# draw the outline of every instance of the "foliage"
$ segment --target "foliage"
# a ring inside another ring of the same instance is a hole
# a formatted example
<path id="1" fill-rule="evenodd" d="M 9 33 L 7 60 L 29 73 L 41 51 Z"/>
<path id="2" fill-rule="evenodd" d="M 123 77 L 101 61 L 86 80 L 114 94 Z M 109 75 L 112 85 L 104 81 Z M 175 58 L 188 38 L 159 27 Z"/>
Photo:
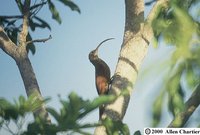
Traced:
<path id="1" fill-rule="evenodd" d="M 155 99 L 154 103 L 153 114 L 153 125 L 157 126 L 161 120 L 163 103 L 165 95 L 169 98 L 167 99 L 168 103 L 168 108 L 174 117 L 179 113 L 184 110 L 185 94 L 187 90 L 192 90 L 199 84 L 200 80 L 200 40 L 199 42 L 200 36 L 200 27 L 199 16 L 198 12 L 190 12 L 195 9 L 199 9 L 200 2 L 198 1 L 176 0 L 171 0 L 168 8 L 161 8 L 158 17 L 153 21 L 152 25 L 154 32 L 154 36 L 157 41 L 162 38 L 169 45 L 173 46 L 174 48 L 169 66 L 164 70 L 169 69 L 165 77 L 164 83 L 159 96 Z"/>
<path id="2" fill-rule="evenodd" d="M 129 130 L 126 124 L 124 124 L 121 122 L 115 122 L 110 119 L 106 119 L 101 122 L 97 123 L 86 123 L 82 124 L 80 121 L 87 115 L 91 112 L 99 107 L 100 105 L 112 102 L 117 98 L 114 96 L 102 96 L 95 99 L 91 101 L 89 100 L 84 100 L 73 92 L 69 95 L 67 100 L 60 98 L 60 102 L 62 106 L 58 112 L 53 108 L 49 108 L 47 109 L 50 114 L 54 118 L 55 122 L 51 124 L 48 124 L 37 117 L 31 122 L 27 122 L 27 116 L 29 115 L 38 108 L 42 105 L 43 101 L 38 100 L 34 95 L 26 99 L 22 95 L 13 103 L 12 103 L 5 99 L 1 98 L 0 101 L 0 129 L 6 130 L 12 134 L 30 135 L 35 134 L 42 134 L 55 135 L 58 133 L 70 133 L 90 134 L 83 129 L 92 128 L 104 124 L 107 129 L 108 134 L 117 134 L 115 133 L 129 134 Z M 11 125 L 13 126 L 11 123 L 15 124 L 17 128 L 16 132 L 13 131 Z M 28 124 L 26 128 L 24 124 L 26 122 Z M 49 100 L 46 99 L 45 102 Z"/>
<path id="3" fill-rule="evenodd" d="M 121 121 L 113 121 L 113 120 L 109 118 L 105 118 L 107 119 L 103 120 L 103 124 L 106 128 L 106 131 L 108 135 L 128 135 L 130 134 L 128 126 Z"/>
<path id="4" fill-rule="evenodd" d="M 29 23 L 30 30 L 33 32 L 37 29 L 47 29 L 51 30 L 51 27 L 49 23 L 45 20 L 38 16 L 38 12 L 46 5 L 50 6 L 49 7 L 49 10 L 51 14 L 53 19 L 60 24 L 61 24 L 62 21 L 59 13 L 57 9 L 54 4 L 55 1 L 51 0 L 41 0 L 39 1 L 35 0 L 35 2 L 32 2 L 30 8 L 30 14 L 28 19 Z M 17 5 L 20 12 L 20 15 L 6 16 L 0 16 L 0 26 L 1 24 L 4 28 L 4 29 L 11 40 L 17 45 L 18 45 L 18 36 L 22 28 L 22 26 L 19 22 L 23 19 L 23 11 L 25 0 L 23 4 L 22 0 L 15 0 Z M 56 1 L 61 3 L 66 6 L 70 8 L 71 10 L 76 11 L 79 13 L 81 12 L 79 8 L 75 3 L 70 0 L 56 0 Z M 34 43 L 32 43 L 27 46 L 28 47 L 27 50 L 29 50 L 33 53 L 31 54 L 35 54 L 35 50 L 36 51 Z M 31 41 L 32 40 L 32 36 L 29 31 L 27 38 L 27 41 Z"/>
<path id="5" fill-rule="evenodd" d="M 13 134 L 19 134 L 22 132 L 22 128 L 25 120 L 25 117 L 29 115 L 32 112 L 38 109 L 44 101 L 39 100 L 38 97 L 33 94 L 27 99 L 24 98 L 26 97 L 20 96 L 17 101 L 16 99 L 13 104 L 7 100 L 3 98 L 0 99 L 0 129 L 4 128 L 3 129 L 8 131 Z M 13 124 L 13 123 L 15 124 L 18 129 L 19 127 L 19 129 L 18 133 L 14 133 L 10 127 L 9 129 L 9 124 Z M 49 100 L 47 99 L 45 99 L 45 102 Z"/>
<path id="6" fill-rule="evenodd" d="M 140 130 L 136 131 L 133 135 L 142 135 L 140 131 L 138 131 Z"/>

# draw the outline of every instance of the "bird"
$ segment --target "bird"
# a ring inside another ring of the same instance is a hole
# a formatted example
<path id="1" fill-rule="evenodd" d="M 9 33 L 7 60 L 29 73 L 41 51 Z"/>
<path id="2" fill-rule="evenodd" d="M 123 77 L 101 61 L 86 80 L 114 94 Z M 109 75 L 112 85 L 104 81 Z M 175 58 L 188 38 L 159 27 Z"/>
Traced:
<path id="1" fill-rule="evenodd" d="M 110 69 L 108 65 L 100 58 L 98 56 L 98 50 L 101 45 L 105 42 L 109 40 L 115 39 L 113 38 L 109 38 L 104 40 L 95 48 L 97 49 L 92 50 L 89 54 L 89 58 L 90 62 L 94 65 L 95 69 L 95 81 L 97 92 L 99 96 L 102 95 L 107 95 L 109 90 L 109 85 L 111 81 L 110 73 Z M 104 105 L 103 105 L 99 107 L 99 118 L 100 120 L 103 113 L 104 109 Z"/>

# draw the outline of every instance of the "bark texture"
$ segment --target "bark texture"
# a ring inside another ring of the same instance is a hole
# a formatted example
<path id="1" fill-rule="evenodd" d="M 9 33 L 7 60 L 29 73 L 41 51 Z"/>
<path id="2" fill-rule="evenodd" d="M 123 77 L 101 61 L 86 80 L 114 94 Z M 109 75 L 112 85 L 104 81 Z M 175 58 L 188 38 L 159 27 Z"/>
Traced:
<path id="1" fill-rule="evenodd" d="M 142 0 L 125 0 L 126 10 L 126 19 L 125 26 L 124 37 L 116 69 L 115 74 L 116 72 L 116 76 L 114 78 L 110 92 L 111 92 L 111 94 L 119 95 L 124 90 L 128 91 L 128 94 L 124 96 L 119 97 L 113 104 L 107 105 L 105 113 L 105 116 L 109 116 L 111 118 L 115 120 L 122 120 L 126 111 L 128 103 L 129 103 L 130 96 L 138 74 L 138 71 L 143 60 L 147 52 L 148 46 L 147 42 L 142 38 L 142 33 L 144 21 L 144 1 Z"/>
<path id="2" fill-rule="evenodd" d="M 25 57 L 16 58 L 16 60 L 15 60 L 17 64 L 19 70 L 25 87 L 26 92 L 28 97 L 32 95 L 32 94 L 36 94 L 34 95 L 37 96 L 38 100 L 43 100 L 43 98 L 41 94 L 37 80 L 34 72 L 30 61 L 27 55 L 25 55 Z M 49 117 L 44 105 L 44 104 L 33 113 L 35 114 L 33 115 L 38 116 L 45 121 L 47 121 L 47 123 L 49 123 L 51 122 L 50 117 Z"/>

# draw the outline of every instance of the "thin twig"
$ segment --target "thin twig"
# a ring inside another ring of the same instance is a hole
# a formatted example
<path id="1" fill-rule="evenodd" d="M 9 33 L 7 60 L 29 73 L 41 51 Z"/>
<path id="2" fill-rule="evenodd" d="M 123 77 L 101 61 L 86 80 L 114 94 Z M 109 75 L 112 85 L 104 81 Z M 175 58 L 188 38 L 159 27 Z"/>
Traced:
<path id="1" fill-rule="evenodd" d="M 23 15 L 11 15 L 9 16 L 0 16 L 0 18 L 13 19 L 19 19 L 23 18 Z M 44 2 L 37 4 L 36 4 L 31 7 L 30 6 L 30 10 L 32 10 L 41 6 L 45 5 L 47 2 L 46 0 L 45 2 Z"/>
<path id="2" fill-rule="evenodd" d="M 32 10 L 38 7 L 39 7 L 44 5 L 48 2 L 47 1 L 37 4 L 34 5 L 30 7 L 30 10 Z"/>
<path id="3" fill-rule="evenodd" d="M 24 17 L 21 15 L 12 15 L 10 16 L 0 16 L 0 18 L 13 19 L 19 19 Z"/>
<path id="4" fill-rule="evenodd" d="M 48 38 L 40 39 L 33 40 L 29 41 L 26 42 L 27 45 L 35 42 L 43 42 L 43 43 L 53 38 L 52 37 L 50 34 Z"/>
<path id="5" fill-rule="evenodd" d="M 5 130 L 9 132 L 13 135 L 15 135 L 15 133 L 10 129 L 9 124 L 11 122 L 6 121 L 5 124 L 6 127 L 4 127 Z"/>
<path id="6" fill-rule="evenodd" d="M 44 5 L 47 4 L 47 1 L 44 2 L 43 0 L 41 3 L 37 4 L 35 4 L 31 7 L 30 8 L 31 14 L 30 12 L 30 17 L 35 17 L 37 13 L 41 10 Z M 33 11 L 31 10 L 36 9 Z M 36 1 L 35 0 L 35 2 L 36 2 Z"/>

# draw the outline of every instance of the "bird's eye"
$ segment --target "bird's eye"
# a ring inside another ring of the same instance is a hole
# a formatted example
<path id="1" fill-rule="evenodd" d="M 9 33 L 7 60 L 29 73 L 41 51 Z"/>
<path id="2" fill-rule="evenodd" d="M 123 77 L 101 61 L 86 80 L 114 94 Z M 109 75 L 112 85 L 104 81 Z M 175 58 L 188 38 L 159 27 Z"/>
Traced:
<path id="1" fill-rule="evenodd" d="M 94 55 L 95 51 L 92 51 L 91 54 Z"/>

